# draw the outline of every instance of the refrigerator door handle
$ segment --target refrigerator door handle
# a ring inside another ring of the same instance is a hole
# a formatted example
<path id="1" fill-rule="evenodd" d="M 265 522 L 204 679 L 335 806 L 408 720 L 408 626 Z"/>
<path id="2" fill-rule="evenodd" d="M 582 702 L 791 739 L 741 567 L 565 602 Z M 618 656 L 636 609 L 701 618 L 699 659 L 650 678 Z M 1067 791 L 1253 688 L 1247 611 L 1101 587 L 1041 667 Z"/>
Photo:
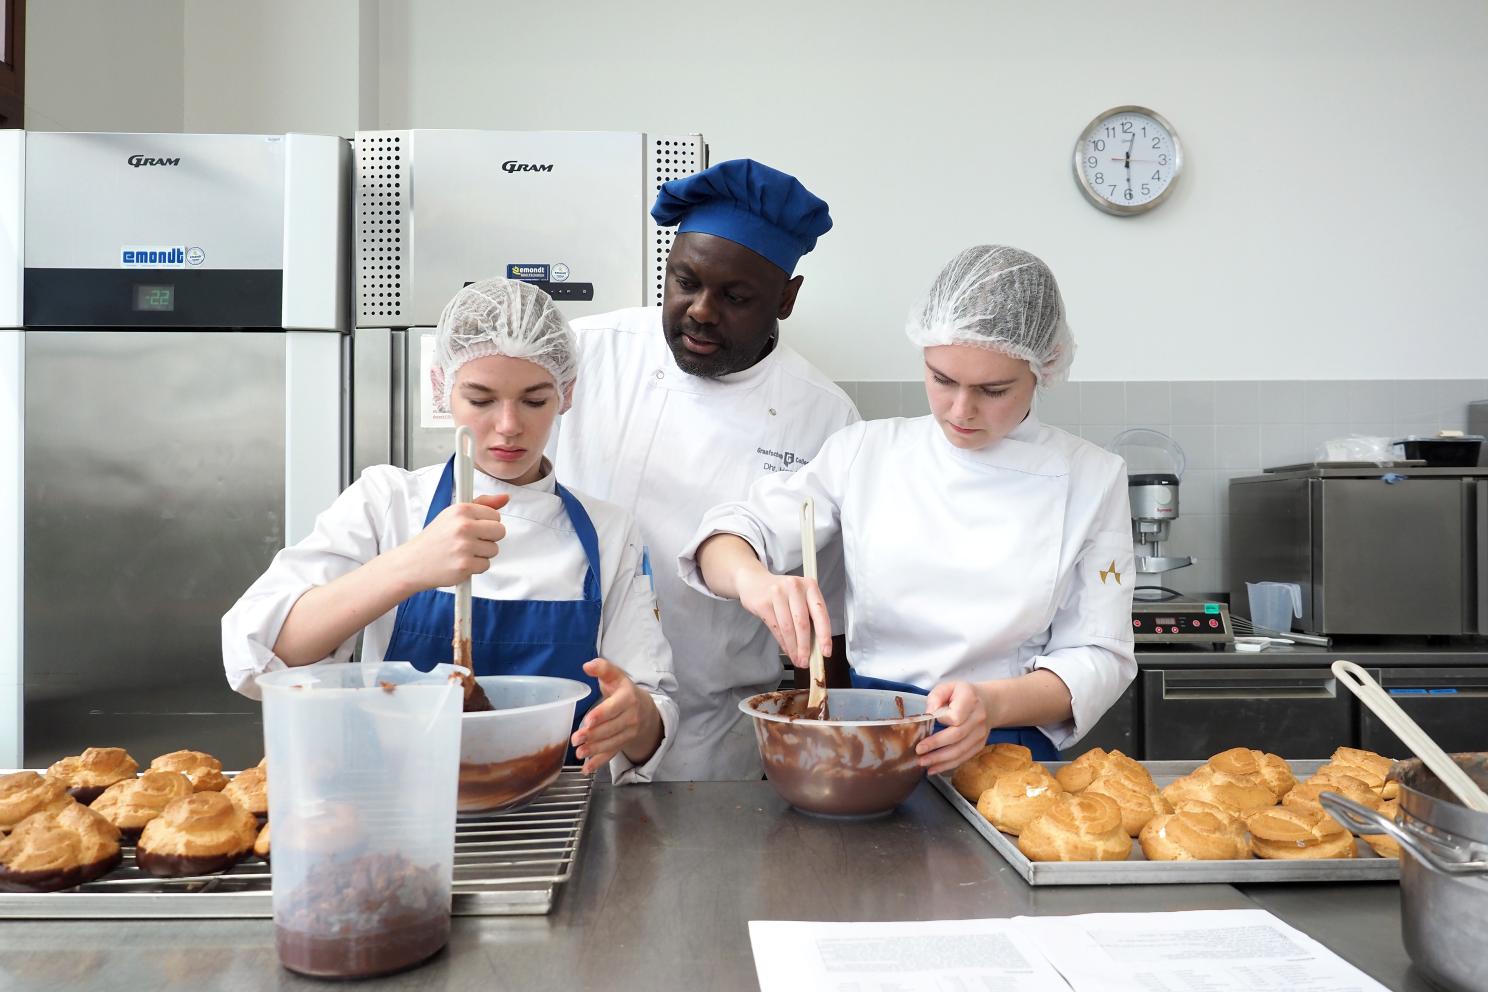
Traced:
<path id="1" fill-rule="evenodd" d="M 1479 479 L 1474 484 L 1476 499 L 1476 511 L 1474 515 L 1475 529 L 1474 541 L 1476 554 L 1468 587 L 1476 590 L 1475 633 L 1488 634 L 1488 479 Z"/>
<path id="2" fill-rule="evenodd" d="M 394 330 L 392 334 L 393 341 L 390 374 L 390 415 L 392 425 L 390 451 L 390 464 L 407 468 L 410 406 L 407 384 L 407 370 L 410 359 L 408 350 L 417 344 L 417 335 L 406 330 Z"/>
<path id="3" fill-rule="evenodd" d="M 1187 700 L 1320 699 L 1336 698 L 1338 694 L 1337 679 L 1331 676 L 1308 675 L 1303 677 L 1279 675 L 1274 679 L 1250 684 L 1242 684 L 1223 678 L 1185 677 L 1182 673 L 1162 671 L 1160 675 L 1162 680 L 1161 693 L 1163 700 Z"/>

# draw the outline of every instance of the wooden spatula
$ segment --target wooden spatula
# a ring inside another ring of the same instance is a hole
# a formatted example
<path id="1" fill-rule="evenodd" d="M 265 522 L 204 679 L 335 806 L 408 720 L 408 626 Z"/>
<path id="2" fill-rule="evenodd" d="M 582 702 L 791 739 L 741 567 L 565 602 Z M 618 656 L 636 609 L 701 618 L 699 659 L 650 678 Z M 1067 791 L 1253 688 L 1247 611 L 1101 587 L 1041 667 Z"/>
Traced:
<path id="1" fill-rule="evenodd" d="M 828 704 L 825 667 L 818 634 L 813 624 L 811 640 L 812 645 L 809 666 L 810 679 L 807 706 L 805 716 L 809 719 L 830 720 Z M 813 583 L 817 582 L 817 570 L 813 500 L 809 496 L 803 501 L 801 522 L 802 540 L 803 576 Z"/>
<path id="2" fill-rule="evenodd" d="M 465 673 L 462 677 L 465 693 L 464 711 L 471 712 L 489 710 L 493 707 L 474 678 L 471 638 L 472 581 L 468 577 L 456 587 L 453 632 L 453 662 L 457 669 L 463 669 Z M 474 437 L 470 427 L 460 426 L 456 432 L 454 471 L 454 502 L 467 503 L 473 501 L 474 463 L 473 457 Z"/>

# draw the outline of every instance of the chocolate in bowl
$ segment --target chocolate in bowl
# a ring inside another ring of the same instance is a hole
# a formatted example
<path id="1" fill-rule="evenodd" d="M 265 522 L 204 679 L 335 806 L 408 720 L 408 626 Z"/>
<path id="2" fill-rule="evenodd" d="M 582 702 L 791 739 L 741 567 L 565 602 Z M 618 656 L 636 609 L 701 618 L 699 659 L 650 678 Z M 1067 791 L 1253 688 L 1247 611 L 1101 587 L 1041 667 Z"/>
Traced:
<path id="1" fill-rule="evenodd" d="M 459 785 L 456 810 L 461 814 L 489 813 L 508 809 L 533 799 L 558 778 L 569 746 L 577 704 L 593 692 L 585 682 L 554 677 L 513 675 L 509 676 L 478 676 L 476 680 L 489 699 L 492 708 L 484 712 L 466 712 L 462 715 Z"/>
<path id="2" fill-rule="evenodd" d="M 795 808 L 818 816 L 863 817 L 887 813 L 909 796 L 924 775 L 914 747 L 930 733 L 935 718 L 925 711 L 926 698 L 915 694 L 876 689 L 830 689 L 829 698 L 830 720 L 815 720 L 804 717 L 808 693 L 804 690 L 768 692 L 747 698 L 738 705 L 752 720 L 767 778 L 778 794 Z"/>
<path id="3" fill-rule="evenodd" d="M 567 746 L 567 741 L 560 741 L 525 755 L 503 761 L 477 763 L 461 761 L 459 772 L 457 810 L 461 813 L 488 812 L 509 809 L 530 800 L 549 786 L 560 775 Z"/>

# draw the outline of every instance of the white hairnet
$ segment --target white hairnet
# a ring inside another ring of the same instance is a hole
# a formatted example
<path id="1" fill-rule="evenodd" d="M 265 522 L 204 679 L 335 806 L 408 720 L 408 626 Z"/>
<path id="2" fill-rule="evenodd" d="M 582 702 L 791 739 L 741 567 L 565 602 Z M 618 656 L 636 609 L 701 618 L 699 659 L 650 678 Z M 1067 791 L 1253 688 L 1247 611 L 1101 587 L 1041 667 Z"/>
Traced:
<path id="1" fill-rule="evenodd" d="M 984 245 L 964 249 L 944 267 L 920 302 L 911 311 L 905 331 L 917 346 L 970 345 L 991 349 L 1028 361 L 1040 386 L 1051 386 L 1063 380 L 1071 365 L 1075 348 L 1057 283 L 1047 264 L 1028 252 L 1006 246 Z"/>
<path id="2" fill-rule="evenodd" d="M 447 409 L 459 369 L 472 360 L 494 356 L 525 359 L 550 372 L 561 395 L 565 395 L 577 376 L 577 343 L 571 328 L 548 295 L 537 287 L 521 281 L 493 278 L 476 282 L 461 289 L 446 305 L 440 317 L 434 342 L 434 373 L 437 389 L 442 385 L 442 398 Z"/>

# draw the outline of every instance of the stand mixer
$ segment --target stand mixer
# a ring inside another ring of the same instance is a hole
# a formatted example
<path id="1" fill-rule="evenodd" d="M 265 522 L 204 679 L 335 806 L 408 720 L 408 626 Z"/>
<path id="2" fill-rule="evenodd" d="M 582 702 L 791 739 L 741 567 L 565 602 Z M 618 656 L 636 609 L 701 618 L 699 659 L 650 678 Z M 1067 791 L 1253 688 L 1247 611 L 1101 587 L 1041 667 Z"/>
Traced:
<path id="1" fill-rule="evenodd" d="M 1116 435 L 1106 447 L 1126 461 L 1137 576 L 1161 575 L 1195 564 L 1192 556 L 1163 555 L 1163 546 L 1169 539 L 1171 522 L 1180 516 L 1179 490 L 1186 462 L 1182 448 L 1168 435 L 1146 428 L 1133 428 Z M 1159 584 L 1138 585 L 1134 591 L 1133 614 L 1134 636 L 1139 643 L 1224 644 L 1234 642 L 1227 606 L 1223 603 L 1193 600 Z"/>

